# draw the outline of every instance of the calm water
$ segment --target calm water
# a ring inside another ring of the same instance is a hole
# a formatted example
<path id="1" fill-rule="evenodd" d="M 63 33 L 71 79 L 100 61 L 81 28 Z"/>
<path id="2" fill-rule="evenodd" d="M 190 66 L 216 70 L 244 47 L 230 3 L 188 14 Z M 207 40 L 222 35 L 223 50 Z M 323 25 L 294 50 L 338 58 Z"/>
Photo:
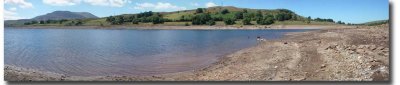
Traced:
<path id="1" fill-rule="evenodd" d="M 198 69 L 202 68 L 216 61 L 219 57 L 257 44 L 256 36 L 262 36 L 268 39 L 277 39 L 282 37 L 286 32 L 300 32 L 308 30 L 111 30 L 89 29 L 19 29 L 5 28 L 5 64 L 18 66 L 28 68 L 65 74 L 75 76 L 95 76 L 118 75 L 150 75 L 177 72 Z"/>

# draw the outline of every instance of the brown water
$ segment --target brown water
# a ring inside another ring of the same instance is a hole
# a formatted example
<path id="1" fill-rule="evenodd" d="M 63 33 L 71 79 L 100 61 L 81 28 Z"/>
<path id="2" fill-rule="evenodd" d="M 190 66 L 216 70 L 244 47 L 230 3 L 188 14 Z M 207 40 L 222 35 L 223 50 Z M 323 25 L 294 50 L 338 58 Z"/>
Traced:
<path id="1" fill-rule="evenodd" d="M 34 69 L 64 74 L 74 76 L 96 76 L 119 75 L 150 75 L 170 73 L 200 69 L 205 67 L 217 61 L 219 57 L 248 47 L 253 46 L 257 43 L 256 36 L 262 36 L 268 39 L 277 39 L 282 37 L 286 32 L 300 32 L 308 30 L 111 30 L 89 29 L 21 29 L 5 28 L 5 64 Z"/>

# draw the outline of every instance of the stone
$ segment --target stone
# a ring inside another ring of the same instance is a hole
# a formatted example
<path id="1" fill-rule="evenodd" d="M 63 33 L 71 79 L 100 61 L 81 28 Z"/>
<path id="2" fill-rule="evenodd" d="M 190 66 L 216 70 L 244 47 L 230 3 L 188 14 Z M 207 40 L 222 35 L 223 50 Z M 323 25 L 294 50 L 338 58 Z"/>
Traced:
<path id="1" fill-rule="evenodd" d="M 288 44 L 288 42 L 284 42 L 284 44 Z"/>
<path id="2" fill-rule="evenodd" d="M 336 47 L 336 45 L 331 45 L 327 47 L 326 50 L 329 49 L 337 48 Z"/>
<path id="3" fill-rule="evenodd" d="M 356 45 L 352 45 L 351 47 L 352 49 L 356 49 L 358 47 Z"/>
<path id="4" fill-rule="evenodd" d="M 356 52 L 359 53 L 364 53 L 366 51 L 363 49 L 357 49 Z"/>
<path id="5" fill-rule="evenodd" d="M 374 50 L 377 48 L 375 47 L 377 46 L 373 45 L 372 46 L 371 45 L 369 49 Z"/>
<path id="6" fill-rule="evenodd" d="M 383 48 L 385 49 L 381 49 L 384 51 L 389 51 L 389 48 Z"/>
<path id="7" fill-rule="evenodd" d="M 383 50 L 385 48 L 382 46 L 380 46 L 375 49 L 379 50 Z"/>
<path id="8" fill-rule="evenodd" d="M 320 40 L 316 43 L 321 44 L 323 42 Z"/>
<path id="9" fill-rule="evenodd" d="M 326 66 L 327 65 L 323 64 L 322 63 L 321 68 L 325 68 Z"/>
<path id="10" fill-rule="evenodd" d="M 360 45 L 356 48 L 358 49 L 362 49 L 363 47 L 364 46 Z"/>

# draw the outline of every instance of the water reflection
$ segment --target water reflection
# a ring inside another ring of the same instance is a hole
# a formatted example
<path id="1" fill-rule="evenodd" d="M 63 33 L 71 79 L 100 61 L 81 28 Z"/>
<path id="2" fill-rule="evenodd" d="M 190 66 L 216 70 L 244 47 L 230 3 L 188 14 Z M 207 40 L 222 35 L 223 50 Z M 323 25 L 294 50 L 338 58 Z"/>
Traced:
<path id="1" fill-rule="evenodd" d="M 191 70 L 204 67 L 216 61 L 218 57 L 225 55 L 256 44 L 255 36 L 262 36 L 268 39 L 277 39 L 287 32 L 299 32 L 308 30 L 109 30 L 87 29 L 16 29 L 6 28 L 5 33 L 5 64 L 13 65 L 22 67 L 54 72 L 70 75 L 89 76 L 124 75 L 150 75 L 168 73 Z"/>

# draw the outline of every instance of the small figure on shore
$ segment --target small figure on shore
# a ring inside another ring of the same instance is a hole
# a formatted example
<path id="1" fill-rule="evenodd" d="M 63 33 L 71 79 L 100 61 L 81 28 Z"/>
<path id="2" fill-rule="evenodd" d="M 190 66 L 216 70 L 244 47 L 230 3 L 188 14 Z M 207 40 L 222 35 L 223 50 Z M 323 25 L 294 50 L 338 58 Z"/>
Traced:
<path id="1" fill-rule="evenodd" d="M 257 40 L 260 41 L 265 41 L 265 39 L 263 39 L 259 36 L 257 36 Z"/>

